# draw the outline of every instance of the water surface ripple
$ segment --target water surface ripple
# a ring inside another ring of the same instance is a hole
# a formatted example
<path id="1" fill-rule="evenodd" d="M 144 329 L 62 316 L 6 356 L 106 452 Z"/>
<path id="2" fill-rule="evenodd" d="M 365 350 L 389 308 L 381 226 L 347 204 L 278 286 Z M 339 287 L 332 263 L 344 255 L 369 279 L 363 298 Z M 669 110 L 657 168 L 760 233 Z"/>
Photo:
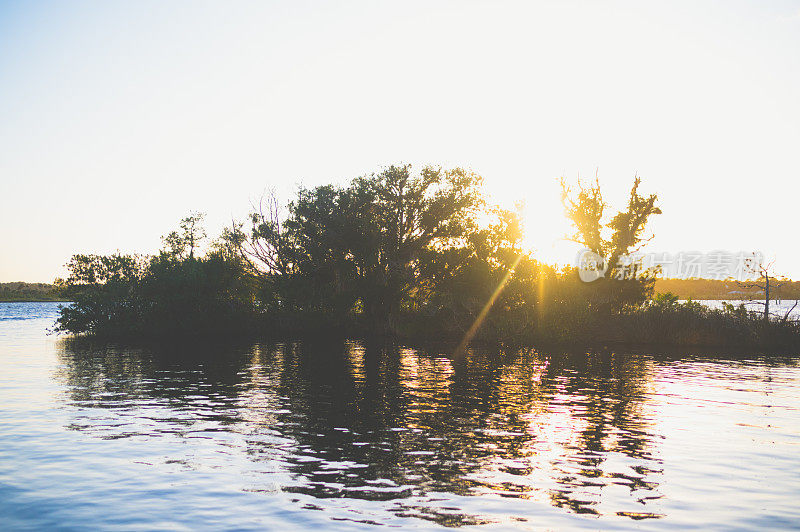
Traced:
<path id="1" fill-rule="evenodd" d="M 479 525 L 483 528 L 558 529 L 793 529 L 800 523 L 800 359 L 771 357 L 744 359 L 616 353 L 576 354 L 522 352 L 502 355 L 474 351 L 459 359 L 432 351 L 381 348 L 357 343 L 175 346 L 135 349 L 64 340 L 45 333 L 58 312 L 53 303 L 0 304 L 0 521 L 5 529 L 230 529 L 371 528 L 376 524 L 407 528 Z"/>

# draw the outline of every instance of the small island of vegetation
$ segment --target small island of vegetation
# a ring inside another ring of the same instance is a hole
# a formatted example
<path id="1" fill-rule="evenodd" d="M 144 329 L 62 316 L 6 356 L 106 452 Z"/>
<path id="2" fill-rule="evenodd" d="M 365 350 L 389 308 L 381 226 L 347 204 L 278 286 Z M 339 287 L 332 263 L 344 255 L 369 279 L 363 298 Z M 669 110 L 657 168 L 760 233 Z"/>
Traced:
<path id="1" fill-rule="evenodd" d="M 618 275 L 617 259 L 638 249 L 647 241 L 646 230 L 650 217 L 661 213 L 656 194 L 641 195 L 639 178 L 634 179 L 626 207 L 609 218 L 598 182 L 573 189 L 562 181 L 564 207 L 576 230 L 572 239 L 609 261 L 610 267 L 596 282 L 581 282 L 576 268 L 546 265 L 521 246 L 522 223 L 517 212 L 487 204 L 482 191 L 482 178 L 469 170 L 426 167 L 416 172 L 406 164 L 352 180 L 348 185 L 302 188 L 285 207 L 273 196 L 266 197 L 245 222 L 232 223 L 202 254 L 203 216 L 197 212 L 181 220 L 179 229 L 163 237 L 164 247 L 157 256 L 76 254 L 68 264 L 69 277 L 56 281 L 61 295 L 74 303 L 63 308 L 56 329 L 66 333 L 132 340 L 182 336 L 245 336 L 279 338 L 318 337 L 322 335 L 389 339 L 401 343 L 444 342 L 459 350 L 473 343 L 533 347 L 551 344 L 579 346 L 647 345 L 793 351 L 800 347 L 800 325 L 793 320 L 728 305 L 715 310 L 669 293 L 654 294 L 657 273 L 638 264 L 626 265 L 626 276 Z"/>

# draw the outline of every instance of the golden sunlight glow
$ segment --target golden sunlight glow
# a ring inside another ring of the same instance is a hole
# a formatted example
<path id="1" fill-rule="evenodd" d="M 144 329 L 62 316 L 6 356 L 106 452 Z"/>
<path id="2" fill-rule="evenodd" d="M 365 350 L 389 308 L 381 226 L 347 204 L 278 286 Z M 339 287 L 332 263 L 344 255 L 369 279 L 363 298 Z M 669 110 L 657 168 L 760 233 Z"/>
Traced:
<path id="1" fill-rule="evenodd" d="M 466 351 L 466 349 L 480 327 L 489 311 L 497 298 L 501 293 L 504 287 L 522 258 L 522 254 L 519 254 L 512 265 L 504 275 L 497 287 L 492 294 L 473 323 L 465 334 L 461 342 L 455 351 L 455 355 L 463 355 Z"/>

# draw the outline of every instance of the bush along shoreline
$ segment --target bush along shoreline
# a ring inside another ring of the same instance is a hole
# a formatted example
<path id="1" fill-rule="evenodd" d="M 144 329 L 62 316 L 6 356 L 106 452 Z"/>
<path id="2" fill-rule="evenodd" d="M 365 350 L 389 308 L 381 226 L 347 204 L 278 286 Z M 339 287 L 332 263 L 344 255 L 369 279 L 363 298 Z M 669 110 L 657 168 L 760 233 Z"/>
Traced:
<path id="1" fill-rule="evenodd" d="M 613 267 L 594 283 L 581 282 L 576 268 L 545 265 L 520 247 L 523 226 L 518 213 L 485 203 L 481 177 L 467 170 L 426 167 L 417 172 L 407 165 L 389 167 L 377 174 L 356 178 L 345 186 L 326 185 L 300 191 L 286 206 L 267 196 L 245 222 L 234 223 L 206 247 L 202 213 L 194 213 L 182 220 L 178 229 L 163 237 L 163 248 L 156 256 L 77 254 L 67 263 L 68 276 L 55 282 L 60 295 L 73 303 L 62 308 L 56 326 L 57 332 L 130 342 L 178 338 L 294 339 L 326 337 L 377 338 L 411 345 L 434 342 L 462 350 L 472 343 L 508 348 L 562 345 L 594 347 L 634 345 L 697 348 L 728 348 L 753 352 L 800 353 L 800 324 L 787 318 L 764 319 L 762 314 L 727 305 L 717 311 L 695 302 L 680 303 L 672 294 L 654 296 L 655 272 L 636 264 L 626 266 L 627 278 L 619 279 Z M 645 230 L 650 217 L 661 213 L 656 195 L 640 195 L 638 178 L 634 180 L 626 207 L 607 220 L 603 218 L 605 204 L 598 183 L 574 190 L 562 182 L 564 207 L 576 230 L 572 239 L 615 264 L 615 259 L 634 251 L 647 241 Z"/>

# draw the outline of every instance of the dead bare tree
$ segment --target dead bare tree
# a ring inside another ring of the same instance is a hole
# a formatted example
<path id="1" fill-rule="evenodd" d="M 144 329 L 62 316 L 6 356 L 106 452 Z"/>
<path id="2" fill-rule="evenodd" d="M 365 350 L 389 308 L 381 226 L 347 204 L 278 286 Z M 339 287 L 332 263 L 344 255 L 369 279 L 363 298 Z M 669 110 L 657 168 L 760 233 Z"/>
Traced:
<path id="1" fill-rule="evenodd" d="M 760 256 L 754 253 L 752 257 L 745 259 L 744 264 L 745 271 L 756 276 L 756 280 L 749 282 L 738 282 L 739 286 L 743 288 L 755 288 L 761 291 L 764 297 L 764 301 L 756 303 L 764 305 L 763 319 L 767 323 L 770 318 L 770 300 L 773 294 L 787 282 L 786 278 L 775 273 L 774 266 L 775 260 L 765 263 L 761 260 Z M 789 313 L 796 307 L 793 306 L 784 316 L 783 321 L 787 321 Z"/>
<path id="2" fill-rule="evenodd" d="M 222 251 L 236 254 L 243 262 L 252 275 L 260 277 L 271 277 L 282 276 L 291 272 L 292 264 L 290 253 L 289 238 L 283 224 L 281 207 L 274 191 L 267 192 L 254 204 L 249 219 L 249 227 L 245 228 L 246 223 L 232 220 L 230 227 L 224 229 L 219 246 Z"/>
<path id="3" fill-rule="evenodd" d="M 782 317 L 782 322 L 784 322 L 788 321 L 789 316 L 793 310 L 797 307 L 799 301 L 797 300 L 796 299 L 792 307 L 785 313 L 783 319 Z"/>

